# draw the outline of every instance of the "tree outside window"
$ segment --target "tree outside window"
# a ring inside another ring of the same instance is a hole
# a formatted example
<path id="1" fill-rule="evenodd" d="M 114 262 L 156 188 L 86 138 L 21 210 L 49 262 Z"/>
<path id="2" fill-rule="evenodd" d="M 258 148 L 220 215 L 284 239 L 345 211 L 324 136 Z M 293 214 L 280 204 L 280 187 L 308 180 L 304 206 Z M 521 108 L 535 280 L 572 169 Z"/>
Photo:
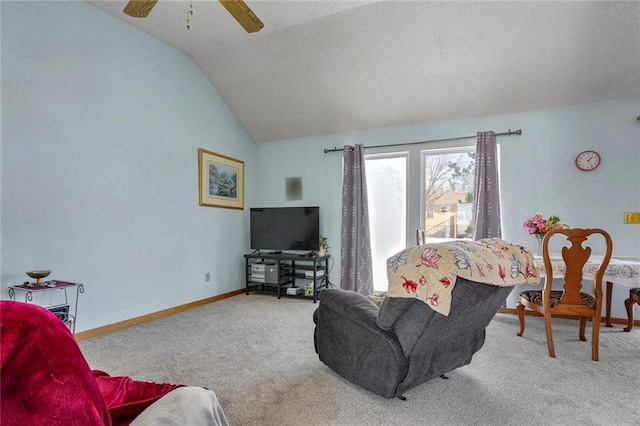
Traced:
<path id="1" fill-rule="evenodd" d="M 475 149 L 469 148 L 462 151 L 444 153 L 424 151 L 425 180 L 424 184 L 425 198 L 425 211 L 432 214 L 425 214 L 423 230 L 428 238 L 470 238 L 473 232 L 472 214 L 475 172 Z"/>

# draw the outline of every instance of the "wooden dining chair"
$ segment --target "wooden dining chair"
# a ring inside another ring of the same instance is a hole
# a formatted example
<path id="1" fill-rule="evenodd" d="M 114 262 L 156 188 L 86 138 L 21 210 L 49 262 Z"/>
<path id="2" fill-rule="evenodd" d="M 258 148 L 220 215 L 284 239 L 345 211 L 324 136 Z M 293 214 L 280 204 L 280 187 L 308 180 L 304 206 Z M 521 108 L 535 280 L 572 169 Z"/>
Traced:
<path id="1" fill-rule="evenodd" d="M 628 319 L 628 326 L 623 329 L 626 333 L 627 332 L 631 331 L 634 325 L 633 310 L 635 303 L 640 304 L 640 288 L 631 288 L 629 291 L 629 298 L 625 300 L 624 304 L 626 308 Z"/>
<path id="2" fill-rule="evenodd" d="M 551 317 L 555 315 L 578 316 L 580 320 L 579 339 L 586 342 L 585 331 L 587 318 L 591 318 L 593 327 L 592 348 L 592 357 L 593 361 L 598 361 L 599 331 L 603 299 L 602 284 L 603 276 L 612 255 L 613 245 L 610 235 L 602 229 L 558 229 L 548 232 L 543 239 L 542 250 L 545 271 L 546 271 L 543 290 L 521 291 L 519 301 L 516 307 L 519 319 L 520 329 L 517 335 L 522 336 L 525 328 L 524 309 L 529 308 L 543 315 L 550 357 L 555 357 L 555 353 L 551 325 Z M 581 291 L 583 280 L 583 269 L 592 252 L 588 239 L 593 235 L 601 235 L 606 245 L 605 253 L 595 275 L 593 287 L 593 295 Z M 549 240 L 555 237 L 566 236 L 561 252 L 566 268 L 564 278 L 563 290 L 552 290 L 553 281 L 552 265 L 549 252 Z M 587 244 L 584 248 L 583 243 Z"/>
<path id="3" fill-rule="evenodd" d="M 422 245 L 426 243 L 426 238 L 424 230 L 422 228 L 418 227 L 416 230 L 416 244 L 418 245 Z"/>

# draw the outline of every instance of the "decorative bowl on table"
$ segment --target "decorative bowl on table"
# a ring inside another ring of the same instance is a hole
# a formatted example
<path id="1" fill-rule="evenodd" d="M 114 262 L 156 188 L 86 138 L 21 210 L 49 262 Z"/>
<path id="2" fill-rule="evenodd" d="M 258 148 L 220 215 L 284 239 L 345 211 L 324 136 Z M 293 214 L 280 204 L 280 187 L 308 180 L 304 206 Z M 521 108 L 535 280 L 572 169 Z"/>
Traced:
<path id="1" fill-rule="evenodd" d="M 42 279 L 45 278 L 50 275 L 51 271 L 52 270 L 36 270 L 32 271 L 29 271 L 25 273 L 30 277 L 34 279 L 36 279 L 36 283 L 35 283 L 37 286 L 42 285 L 41 282 Z"/>

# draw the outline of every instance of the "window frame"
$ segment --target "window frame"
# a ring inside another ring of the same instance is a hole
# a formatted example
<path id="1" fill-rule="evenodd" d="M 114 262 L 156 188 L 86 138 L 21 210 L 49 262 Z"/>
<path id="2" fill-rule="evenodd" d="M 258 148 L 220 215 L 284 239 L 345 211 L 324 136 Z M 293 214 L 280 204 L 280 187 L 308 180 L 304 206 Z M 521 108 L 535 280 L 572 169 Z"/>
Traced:
<path id="1" fill-rule="evenodd" d="M 476 151 L 476 138 L 472 137 L 444 143 L 430 143 L 429 146 L 425 146 L 419 151 L 420 159 L 420 181 L 419 179 L 420 188 L 418 189 L 420 197 L 420 207 L 418 221 L 421 227 L 425 224 L 427 217 L 425 194 L 425 188 L 424 186 L 426 177 L 425 168 L 427 155 L 449 154 L 464 153 L 470 150 Z"/>
<path id="2" fill-rule="evenodd" d="M 416 228 L 421 224 L 425 223 L 425 196 L 423 188 L 423 183 L 425 178 L 424 167 L 424 152 L 439 152 L 443 153 L 454 152 L 464 152 L 469 148 L 476 148 L 476 137 L 462 139 L 427 142 L 420 144 L 388 146 L 382 147 L 370 147 L 365 150 L 365 161 L 373 156 L 396 157 L 401 154 L 407 156 L 407 192 L 406 196 L 407 204 L 406 209 L 407 213 L 406 224 L 406 243 L 407 247 L 415 245 L 415 236 Z"/>

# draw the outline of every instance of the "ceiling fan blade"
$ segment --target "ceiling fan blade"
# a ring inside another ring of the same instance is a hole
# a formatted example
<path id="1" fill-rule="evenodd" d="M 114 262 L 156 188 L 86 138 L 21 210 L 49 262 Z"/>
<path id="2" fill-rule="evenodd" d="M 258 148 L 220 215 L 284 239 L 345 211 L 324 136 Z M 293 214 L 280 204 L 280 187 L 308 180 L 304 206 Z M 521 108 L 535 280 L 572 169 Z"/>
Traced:
<path id="1" fill-rule="evenodd" d="M 247 32 L 251 33 L 260 31 L 265 26 L 262 22 L 246 4 L 241 0 L 219 0 L 220 2 L 227 10 L 240 24 Z"/>
<path id="2" fill-rule="evenodd" d="M 143 18 L 147 16 L 156 4 L 158 0 L 130 0 L 123 10 L 124 13 L 130 16 Z"/>

